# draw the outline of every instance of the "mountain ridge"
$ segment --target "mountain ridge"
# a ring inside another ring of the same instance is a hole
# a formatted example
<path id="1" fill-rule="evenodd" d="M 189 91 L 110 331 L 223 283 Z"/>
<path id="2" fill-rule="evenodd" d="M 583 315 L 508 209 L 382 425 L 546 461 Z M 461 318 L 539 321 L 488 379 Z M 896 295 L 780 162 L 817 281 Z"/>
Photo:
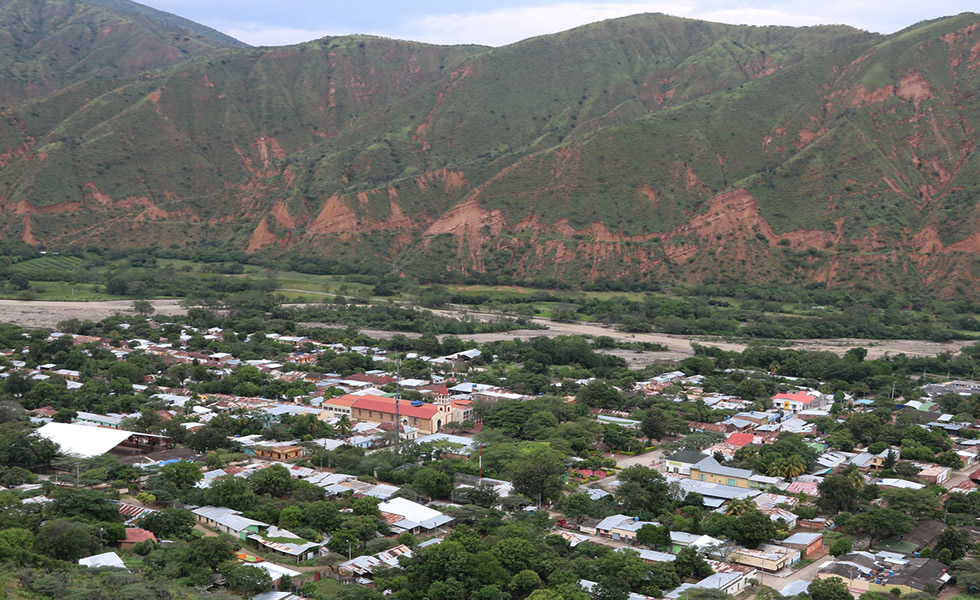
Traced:
<path id="1" fill-rule="evenodd" d="M 0 130 L 0 224 L 6 236 L 55 246 L 71 244 L 174 245 L 179 249 L 218 246 L 323 269 L 388 270 L 432 280 L 590 280 L 785 281 L 833 286 L 935 287 L 946 294 L 977 290 L 980 216 L 976 199 L 976 74 L 980 51 L 977 14 L 962 14 L 884 36 L 841 26 L 802 28 L 735 26 L 654 15 L 629 16 L 499 48 L 430 45 L 362 36 L 332 37 L 287 47 L 213 50 L 109 90 L 76 110 L 58 109 L 58 93 L 6 110 Z"/>

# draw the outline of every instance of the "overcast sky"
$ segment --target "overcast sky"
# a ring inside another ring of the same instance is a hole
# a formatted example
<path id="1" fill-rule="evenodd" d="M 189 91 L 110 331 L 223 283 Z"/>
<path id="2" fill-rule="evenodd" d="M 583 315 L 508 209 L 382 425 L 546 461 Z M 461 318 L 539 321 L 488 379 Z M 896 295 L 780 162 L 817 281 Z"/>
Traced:
<path id="1" fill-rule="evenodd" d="M 565 1 L 555 0 L 368 0 L 339 2 L 335 0 L 140 0 L 144 4 L 208 25 L 252 45 L 286 45 L 333 35 L 360 33 L 441 44 L 471 43 L 500 46 L 538 35 L 556 32 L 596 21 L 645 12 L 660 12 L 678 16 L 737 24 L 798 26 L 824 24 L 846 24 L 870 31 L 890 33 L 922 20 L 980 10 L 975 0 L 745 0 L 740 2 L 723 0 L 662 0 Z"/>

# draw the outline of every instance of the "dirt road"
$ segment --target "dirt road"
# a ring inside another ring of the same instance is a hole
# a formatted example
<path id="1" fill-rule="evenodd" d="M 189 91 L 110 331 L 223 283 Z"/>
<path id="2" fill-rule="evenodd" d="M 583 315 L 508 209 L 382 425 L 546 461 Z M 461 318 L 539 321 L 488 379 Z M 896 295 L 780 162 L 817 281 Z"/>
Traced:
<path id="1" fill-rule="evenodd" d="M 0 300 L 0 322 L 7 322 L 33 328 L 55 328 L 58 322 L 73 318 L 85 320 L 98 321 L 118 313 L 133 314 L 131 301 L 60 302 L 50 301 L 32 301 Z M 151 300 L 157 315 L 174 315 L 186 312 L 178 300 Z"/>

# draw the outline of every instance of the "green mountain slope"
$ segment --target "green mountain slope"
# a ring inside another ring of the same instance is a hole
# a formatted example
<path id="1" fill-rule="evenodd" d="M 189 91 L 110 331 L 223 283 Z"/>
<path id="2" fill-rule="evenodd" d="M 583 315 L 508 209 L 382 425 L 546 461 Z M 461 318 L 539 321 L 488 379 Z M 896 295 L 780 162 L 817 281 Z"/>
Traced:
<path id="1" fill-rule="evenodd" d="M 176 17 L 167 21 L 166 14 L 123 0 L 101 0 L 90 2 L 71 0 L 9 0 L 0 5 L 0 90 L 0 108 L 6 108 L 26 99 L 37 98 L 91 78 L 116 80 L 174 64 L 188 58 L 228 47 L 241 47 L 241 43 L 229 37 L 209 34 L 201 25 L 197 31 L 183 25 L 192 23 Z M 99 4 L 123 10 L 109 10 Z"/>
<path id="2" fill-rule="evenodd" d="M 282 48 L 224 50 L 191 58 L 78 101 L 90 79 L 7 110 L 0 124 L 0 226 L 5 235 L 44 244 L 212 247 L 290 257 L 322 268 L 385 269 L 436 280 L 462 277 L 486 281 L 555 280 L 573 283 L 596 279 L 783 282 L 908 287 L 927 285 L 948 294 L 977 290 L 980 277 L 977 138 L 980 17 L 964 13 L 883 37 L 846 27 L 744 27 L 649 15 L 613 20 L 500 48 L 435 46 L 360 36 L 333 38 Z"/>
<path id="3" fill-rule="evenodd" d="M 213 40 L 223 46 L 232 47 L 248 47 L 248 45 L 232 37 L 214 29 L 176 15 L 162 11 L 128 0 L 82 0 L 86 3 L 102 7 L 120 13 L 144 16 L 171 27 L 171 28 L 185 30 L 199 34 L 206 38 Z"/>

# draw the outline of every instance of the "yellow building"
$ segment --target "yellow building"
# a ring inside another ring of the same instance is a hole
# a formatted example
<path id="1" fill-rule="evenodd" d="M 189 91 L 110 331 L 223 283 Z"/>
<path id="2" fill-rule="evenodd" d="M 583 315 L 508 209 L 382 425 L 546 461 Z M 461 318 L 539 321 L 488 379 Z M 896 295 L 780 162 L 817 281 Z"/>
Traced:
<path id="1" fill-rule="evenodd" d="M 720 464 L 712 457 L 707 457 L 695 465 L 691 466 L 690 471 L 690 475 L 691 479 L 712 483 L 744 488 L 749 488 L 750 484 L 749 480 L 754 474 L 751 470 L 726 467 Z"/>

